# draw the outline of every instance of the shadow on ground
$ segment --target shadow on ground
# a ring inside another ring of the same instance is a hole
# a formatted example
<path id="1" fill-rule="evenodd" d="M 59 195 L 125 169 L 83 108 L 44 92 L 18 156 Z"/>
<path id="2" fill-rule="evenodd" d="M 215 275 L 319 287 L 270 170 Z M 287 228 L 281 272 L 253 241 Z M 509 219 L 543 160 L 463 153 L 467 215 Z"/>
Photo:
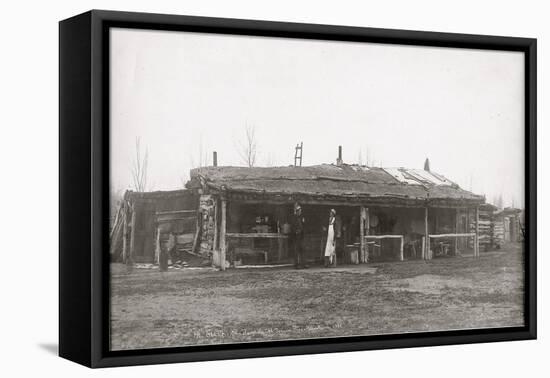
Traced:
<path id="1" fill-rule="evenodd" d="M 58 344 L 56 343 L 41 343 L 37 346 L 41 349 L 51 354 L 58 355 Z"/>

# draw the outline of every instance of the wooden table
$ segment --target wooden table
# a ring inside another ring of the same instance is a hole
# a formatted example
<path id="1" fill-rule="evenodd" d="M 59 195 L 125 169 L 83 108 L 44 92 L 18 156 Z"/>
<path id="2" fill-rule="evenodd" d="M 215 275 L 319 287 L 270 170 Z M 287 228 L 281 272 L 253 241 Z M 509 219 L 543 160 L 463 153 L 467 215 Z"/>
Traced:
<path id="1" fill-rule="evenodd" d="M 400 239 L 400 253 L 399 257 L 400 261 L 404 260 L 403 250 L 404 252 L 404 236 L 402 235 L 366 235 L 364 236 L 365 240 L 372 239 L 376 240 L 389 239 Z"/>
<path id="2" fill-rule="evenodd" d="M 226 233 L 226 238 L 232 238 L 237 239 L 241 238 L 256 239 L 263 239 L 278 240 L 278 260 L 281 260 L 283 252 L 283 242 L 289 239 L 289 235 L 278 233 Z M 267 260 L 267 254 L 265 258 Z"/>

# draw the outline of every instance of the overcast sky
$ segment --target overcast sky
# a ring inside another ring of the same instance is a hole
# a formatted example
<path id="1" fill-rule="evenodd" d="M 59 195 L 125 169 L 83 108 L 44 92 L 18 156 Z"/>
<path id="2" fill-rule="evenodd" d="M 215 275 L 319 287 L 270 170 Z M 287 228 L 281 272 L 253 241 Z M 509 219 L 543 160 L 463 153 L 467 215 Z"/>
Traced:
<path id="1" fill-rule="evenodd" d="M 132 188 L 130 168 L 135 152 L 135 138 L 139 137 L 149 153 L 148 188 L 158 190 L 180 189 L 193 163 L 198 164 L 200 145 L 211 164 L 212 150 L 218 151 L 218 165 L 243 165 L 237 147 L 244 139 L 244 129 L 247 124 L 255 127 L 259 145 L 258 166 L 293 164 L 294 147 L 300 140 L 304 142 L 303 165 L 335 163 L 338 145 L 342 145 L 344 162 L 357 164 L 360 154 L 364 164 L 368 157 L 376 166 L 422 168 L 425 158 L 429 157 L 432 170 L 444 175 L 464 188 L 487 196 L 488 202 L 502 193 L 506 205 L 524 206 L 524 60 L 523 53 L 307 40 L 122 29 L 111 29 L 111 184 L 115 190 Z"/>

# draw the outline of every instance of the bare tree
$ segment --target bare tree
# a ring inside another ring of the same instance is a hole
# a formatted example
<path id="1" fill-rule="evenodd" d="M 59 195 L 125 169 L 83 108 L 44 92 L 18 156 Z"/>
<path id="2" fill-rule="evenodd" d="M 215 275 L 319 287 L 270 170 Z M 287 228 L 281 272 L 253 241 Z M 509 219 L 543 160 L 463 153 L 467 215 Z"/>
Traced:
<path id="1" fill-rule="evenodd" d="M 203 134 L 199 133 L 198 142 L 193 145 L 194 146 L 185 145 L 183 149 L 186 153 L 188 161 L 188 169 L 184 170 L 179 178 L 181 186 L 184 187 L 187 182 L 190 178 L 189 169 L 200 168 L 208 166 L 208 152 L 204 145 L 203 138 Z"/>
<path id="2" fill-rule="evenodd" d="M 496 197 L 495 205 L 500 209 L 504 208 L 504 202 L 502 193 L 501 192 L 497 198 Z"/>
<path id="3" fill-rule="evenodd" d="M 265 161 L 265 166 L 267 167 L 271 167 L 276 166 L 278 158 L 271 152 L 269 152 L 266 154 Z"/>
<path id="4" fill-rule="evenodd" d="M 139 192 L 143 192 L 146 191 L 147 181 L 148 157 L 148 150 L 146 147 L 144 152 L 142 150 L 139 137 L 136 137 L 135 144 L 135 151 L 136 155 L 132 163 L 131 170 L 133 182 L 134 189 Z"/>
<path id="5" fill-rule="evenodd" d="M 374 153 L 370 150 L 368 146 L 367 146 L 365 150 L 365 165 L 368 167 L 374 167 L 375 165 Z M 362 161 L 362 158 L 361 159 Z"/>
<path id="6" fill-rule="evenodd" d="M 242 161 L 249 167 L 253 167 L 256 162 L 258 143 L 256 135 L 256 129 L 254 125 L 245 125 L 245 139 L 244 143 L 239 143 L 238 147 L 238 151 Z"/>
<path id="7" fill-rule="evenodd" d="M 124 193 L 122 189 L 117 187 L 113 186 L 110 186 L 109 190 L 110 202 L 109 200 L 110 212 L 110 229 L 112 230 L 116 216 L 123 198 Z"/>
<path id="8" fill-rule="evenodd" d="M 197 156 L 194 156 L 193 152 L 189 148 L 190 153 L 189 154 L 189 160 L 191 168 L 200 168 L 208 165 L 208 155 L 206 150 L 204 147 L 203 138 L 202 133 L 199 137 L 199 142 L 197 146 Z"/>

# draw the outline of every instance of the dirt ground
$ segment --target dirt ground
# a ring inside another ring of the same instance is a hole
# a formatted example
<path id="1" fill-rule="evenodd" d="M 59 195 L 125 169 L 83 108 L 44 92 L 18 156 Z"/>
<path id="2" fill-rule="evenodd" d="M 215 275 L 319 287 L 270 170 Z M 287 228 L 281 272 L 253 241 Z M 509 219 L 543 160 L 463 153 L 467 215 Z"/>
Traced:
<path id="1" fill-rule="evenodd" d="M 482 253 L 478 260 L 468 256 L 420 261 L 394 262 L 329 268 L 313 267 L 303 270 L 295 270 L 289 267 L 277 268 L 234 269 L 220 272 L 209 269 L 182 269 L 163 273 L 150 269 L 134 269 L 129 275 L 121 265 L 112 265 L 111 348 L 115 350 L 208 344 L 305 338 L 513 326 L 523 326 L 523 255 L 520 244 L 511 244 L 499 251 Z"/>

